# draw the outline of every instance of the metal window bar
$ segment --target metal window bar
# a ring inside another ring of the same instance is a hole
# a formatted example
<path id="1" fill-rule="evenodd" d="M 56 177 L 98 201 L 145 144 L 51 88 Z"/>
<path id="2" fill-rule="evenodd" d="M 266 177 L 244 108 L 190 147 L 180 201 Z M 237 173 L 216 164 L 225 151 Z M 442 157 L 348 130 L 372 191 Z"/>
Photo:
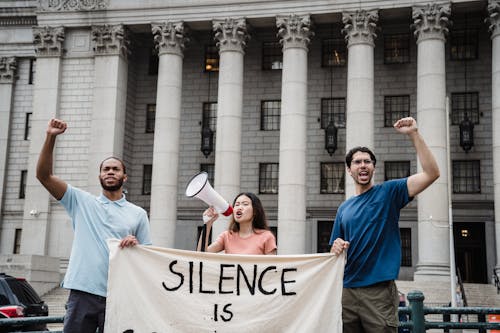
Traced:
<path id="1" fill-rule="evenodd" d="M 157 104 L 148 104 L 146 110 L 146 133 L 154 133 L 155 125 L 156 105 Z"/>
<path id="2" fill-rule="evenodd" d="M 392 127 L 395 122 L 400 119 L 406 117 L 410 117 L 410 102 L 409 95 L 403 95 L 399 96 L 384 96 L 384 127 Z"/>
<path id="3" fill-rule="evenodd" d="M 278 194 L 278 169 L 279 163 L 262 163 L 259 167 L 259 194 Z"/>
<path id="4" fill-rule="evenodd" d="M 203 105 L 202 124 L 208 124 L 210 128 L 214 133 L 215 135 L 217 124 L 217 113 L 218 103 L 216 102 L 204 102 Z"/>
<path id="5" fill-rule="evenodd" d="M 452 101 L 451 105 L 452 107 L 452 125 L 459 125 L 465 118 L 466 113 L 468 118 L 468 119 L 475 124 L 479 124 L 479 109 L 478 92 L 463 92 L 459 93 L 452 93 L 451 97 Z"/>
<path id="6" fill-rule="evenodd" d="M 344 163 L 340 162 L 334 163 L 321 163 L 321 171 L 320 194 L 341 194 L 345 192 L 345 174 Z"/>
<path id="7" fill-rule="evenodd" d="M 282 47 L 279 42 L 263 42 L 262 47 L 262 70 L 281 70 L 283 67 L 283 58 Z"/>
<path id="8" fill-rule="evenodd" d="M 409 177 L 410 175 L 410 161 L 386 161 L 384 164 L 384 174 L 385 180 L 397 179 Z"/>
<path id="9" fill-rule="evenodd" d="M 451 32 L 450 41 L 450 60 L 466 60 L 477 59 L 478 51 L 478 30 L 474 29 L 465 29 L 463 30 L 455 30 Z"/>
<path id="10" fill-rule="evenodd" d="M 278 100 L 274 101 L 261 101 L 261 130 L 279 130 L 280 128 L 281 101 Z"/>
<path id="11" fill-rule="evenodd" d="M 323 98 L 321 101 L 321 128 L 324 129 L 327 127 L 330 121 L 334 121 L 333 122 L 337 128 L 345 128 L 346 120 L 346 98 Z"/>
<path id="12" fill-rule="evenodd" d="M 150 164 L 145 164 L 147 165 L 143 165 L 143 175 L 142 190 L 142 194 L 145 195 L 149 195 L 151 194 L 152 174 L 152 165 Z"/>
<path id="13" fill-rule="evenodd" d="M 336 67 L 345 66 L 347 61 L 347 49 L 345 41 L 343 38 L 334 38 L 330 39 L 324 39 L 322 42 L 322 67 Z"/>
<path id="14" fill-rule="evenodd" d="M 453 161 L 453 193 L 481 193 L 480 180 L 480 161 L 476 160 L 472 160 L 468 161 Z"/>
<path id="15" fill-rule="evenodd" d="M 411 233 L 411 228 L 400 228 L 401 244 L 401 266 L 410 267 L 412 266 L 412 254 Z"/>
<path id="16" fill-rule="evenodd" d="M 384 36 L 384 64 L 399 64 L 406 63 L 410 62 L 410 44 L 409 42 L 410 38 L 410 34 L 406 33 L 402 34 L 393 34 Z"/>

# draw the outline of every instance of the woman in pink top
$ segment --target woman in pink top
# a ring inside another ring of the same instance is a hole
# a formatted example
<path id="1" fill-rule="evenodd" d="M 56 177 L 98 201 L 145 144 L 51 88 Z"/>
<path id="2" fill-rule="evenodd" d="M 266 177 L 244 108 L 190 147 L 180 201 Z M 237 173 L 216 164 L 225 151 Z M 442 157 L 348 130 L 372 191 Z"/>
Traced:
<path id="1" fill-rule="evenodd" d="M 221 234 L 216 241 L 207 246 L 205 251 L 215 253 L 223 251 L 227 254 L 263 254 L 267 255 L 276 254 L 277 250 L 275 237 L 269 229 L 264 209 L 259 198 L 254 193 L 245 192 L 237 195 L 233 204 L 233 214 L 231 217 L 228 229 Z M 206 244 L 208 244 L 210 232 L 213 224 L 219 216 L 213 207 L 210 207 L 202 214 L 210 218 L 206 223 Z M 198 245 L 198 252 L 201 248 L 201 236 Z"/>

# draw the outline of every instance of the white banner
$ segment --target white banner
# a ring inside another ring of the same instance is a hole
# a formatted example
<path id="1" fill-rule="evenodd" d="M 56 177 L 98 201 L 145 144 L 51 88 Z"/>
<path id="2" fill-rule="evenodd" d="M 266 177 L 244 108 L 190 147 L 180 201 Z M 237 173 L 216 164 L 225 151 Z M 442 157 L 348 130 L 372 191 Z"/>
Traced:
<path id="1" fill-rule="evenodd" d="M 223 332 L 241 333 L 248 332 L 342 332 L 341 307 L 342 284 L 345 261 L 345 255 L 337 257 L 327 253 L 307 255 L 268 256 L 215 254 L 147 246 L 119 249 L 117 240 L 109 240 L 110 256 L 105 332 L 110 333 Z"/>

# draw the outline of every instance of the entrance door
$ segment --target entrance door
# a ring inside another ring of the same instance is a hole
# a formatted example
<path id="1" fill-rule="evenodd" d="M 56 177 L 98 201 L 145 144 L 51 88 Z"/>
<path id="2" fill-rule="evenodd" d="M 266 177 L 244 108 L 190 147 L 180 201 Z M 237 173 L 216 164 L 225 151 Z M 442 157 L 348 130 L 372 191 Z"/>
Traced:
<path id="1" fill-rule="evenodd" d="M 460 271 L 463 282 L 470 283 L 488 283 L 487 276 L 486 260 L 485 237 L 485 232 L 484 223 L 454 223 L 454 234 L 455 254 L 456 266 Z"/>

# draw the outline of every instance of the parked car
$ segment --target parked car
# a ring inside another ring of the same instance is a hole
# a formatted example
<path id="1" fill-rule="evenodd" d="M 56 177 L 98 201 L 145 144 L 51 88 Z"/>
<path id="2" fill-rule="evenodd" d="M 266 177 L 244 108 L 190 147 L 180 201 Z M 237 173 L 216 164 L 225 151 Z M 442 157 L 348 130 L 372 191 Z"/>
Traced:
<path id="1" fill-rule="evenodd" d="M 48 307 L 28 282 L 23 278 L 17 278 L 0 272 L 0 314 L 8 318 L 31 317 L 48 316 Z M 47 330 L 46 324 L 40 324 L 27 327 L 18 328 L 22 331 L 34 331 Z"/>

